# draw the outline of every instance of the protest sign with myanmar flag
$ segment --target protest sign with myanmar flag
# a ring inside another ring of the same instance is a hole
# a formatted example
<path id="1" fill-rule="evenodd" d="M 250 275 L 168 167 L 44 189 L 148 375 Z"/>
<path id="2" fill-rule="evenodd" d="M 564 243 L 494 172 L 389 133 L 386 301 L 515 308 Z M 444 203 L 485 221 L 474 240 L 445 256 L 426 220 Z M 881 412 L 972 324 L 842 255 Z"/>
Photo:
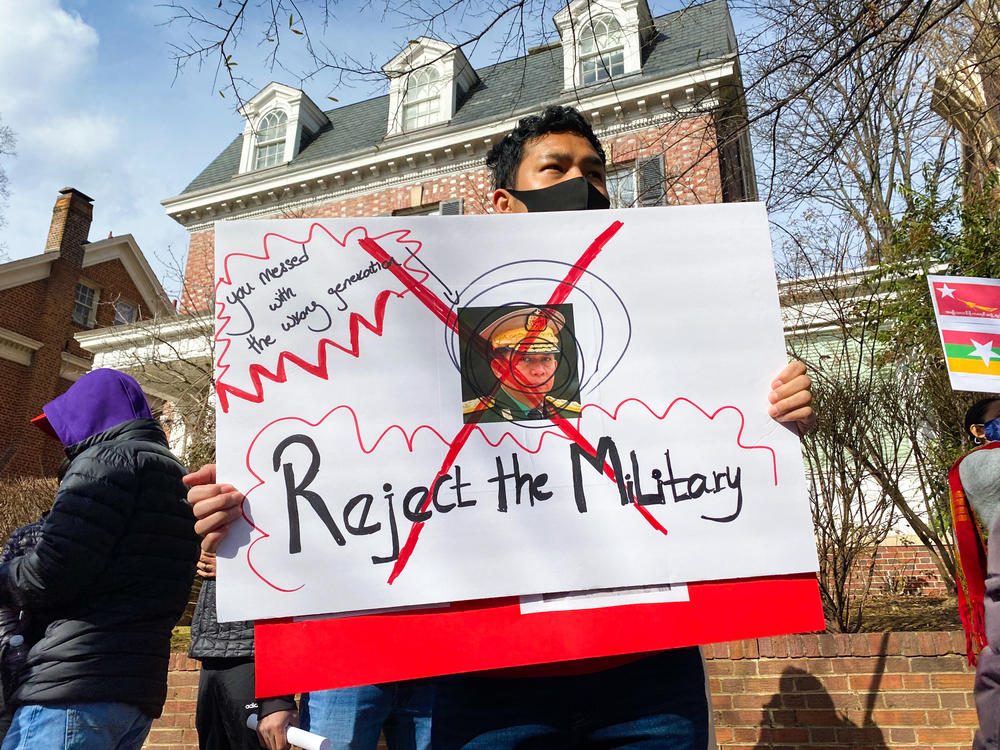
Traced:
<path id="1" fill-rule="evenodd" d="M 952 387 L 956 390 L 1000 393 L 1000 280 L 983 278 L 928 275 L 928 280 L 934 305 L 935 316 L 940 333 Z"/>

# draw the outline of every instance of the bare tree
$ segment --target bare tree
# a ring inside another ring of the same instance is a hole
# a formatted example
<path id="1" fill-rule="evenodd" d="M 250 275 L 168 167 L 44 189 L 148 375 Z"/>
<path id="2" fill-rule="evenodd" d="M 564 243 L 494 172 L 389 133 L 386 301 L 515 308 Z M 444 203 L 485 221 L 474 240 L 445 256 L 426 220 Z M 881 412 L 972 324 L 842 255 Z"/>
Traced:
<path id="1" fill-rule="evenodd" d="M 893 502 L 872 477 L 861 455 L 849 447 L 864 441 L 871 426 L 867 407 L 874 399 L 882 383 L 872 383 L 868 393 L 858 393 L 857 383 L 846 368 L 836 377 L 829 377 L 816 384 L 814 396 L 821 424 L 803 439 L 803 453 L 808 471 L 811 509 L 816 535 L 820 566 L 819 577 L 821 593 L 828 623 L 837 632 L 856 632 L 864 623 L 863 612 L 874 581 L 875 549 L 884 542 L 896 519 Z"/>
<path id="2" fill-rule="evenodd" d="M 741 53 L 747 68 L 746 92 L 751 108 L 750 122 L 771 123 L 794 111 L 802 100 L 821 99 L 829 86 L 846 85 L 852 107 L 835 115 L 842 131 L 849 131 L 857 119 L 895 83 L 901 59 L 957 16 L 968 17 L 972 12 L 973 0 L 892 0 L 856 2 L 849 0 L 735 0 L 731 4 L 741 21 Z M 317 81 L 331 92 L 346 81 L 385 82 L 380 61 L 358 53 L 355 41 L 337 33 L 337 15 L 343 9 L 329 0 L 278 0 L 264 5 L 243 0 L 224 0 L 206 7 L 183 0 L 172 0 L 162 5 L 170 15 L 167 24 L 184 32 L 172 51 L 179 72 L 192 65 L 213 67 L 220 92 L 231 94 L 241 105 L 245 90 L 256 91 L 255 83 L 240 72 L 240 58 L 263 62 L 269 71 L 279 70 L 297 82 Z M 411 37 L 423 34 L 449 42 L 470 55 L 485 47 L 494 60 L 525 52 L 531 46 L 554 41 L 556 32 L 548 21 L 564 4 L 545 0 L 382 0 L 364 7 L 381 16 L 382 24 L 407 30 Z M 825 147 L 799 157 L 799 167 L 808 173 L 821 168 L 827 154 L 845 145 L 837 135 Z M 683 10 L 694 2 L 677 0 L 674 10 Z M 844 75 L 853 67 L 859 75 Z"/>
<path id="3" fill-rule="evenodd" d="M 3 124 L 0 117 L 0 160 L 5 157 L 12 157 L 15 153 L 16 138 L 11 128 Z M 7 224 L 6 219 L 3 213 L 9 196 L 9 178 L 3 165 L 0 161 L 0 229 Z M 6 258 L 6 243 L 0 239 L 0 259 Z"/>
<path id="4" fill-rule="evenodd" d="M 214 381 L 212 354 L 214 341 L 214 319 L 209 311 L 192 314 L 161 315 L 140 319 L 132 324 L 116 327 L 112 337 L 103 337 L 99 354 L 102 365 L 129 372 L 141 383 L 166 431 L 172 447 L 187 466 L 196 467 L 214 461 L 215 421 Z M 189 292 L 182 261 L 168 248 L 158 259 L 166 270 L 164 283 L 179 291 L 182 299 Z M 106 299 L 99 304 L 114 305 L 117 300 Z M 200 276 L 196 271 L 190 277 Z"/>

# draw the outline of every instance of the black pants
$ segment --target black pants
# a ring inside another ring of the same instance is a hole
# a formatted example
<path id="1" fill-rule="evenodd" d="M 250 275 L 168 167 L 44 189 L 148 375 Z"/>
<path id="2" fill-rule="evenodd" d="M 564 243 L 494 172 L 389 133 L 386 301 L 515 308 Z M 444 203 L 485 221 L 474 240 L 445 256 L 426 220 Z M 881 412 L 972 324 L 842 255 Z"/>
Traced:
<path id="1" fill-rule="evenodd" d="M 200 750 L 261 750 L 256 733 L 246 727 L 246 704 L 254 700 L 254 666 L 252 657 L 248 659 L 202 659 L 198 691 L 196 721 Z"/>
<path id="2" fill-rule="evenodd" d="M 16 709 L 14 706 L 5 706 L 0 713 L 0 741 L 1 743 L 12 723 L 14 713 Z"/>

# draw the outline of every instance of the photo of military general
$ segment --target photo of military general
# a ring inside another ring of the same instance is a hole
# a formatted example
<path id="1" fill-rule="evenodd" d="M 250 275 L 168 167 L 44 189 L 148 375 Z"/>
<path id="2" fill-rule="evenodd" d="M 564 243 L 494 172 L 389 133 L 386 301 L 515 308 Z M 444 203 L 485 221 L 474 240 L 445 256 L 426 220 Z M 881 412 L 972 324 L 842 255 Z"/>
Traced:
<path id="1" fill-rule="evenodd" d="M 549 420 L 554 415 L 576 419 L 580 414 L 577 348 L 573 333 L 572 304 L 550 306 L 512 305 L 490 308 L 464 308 L 459 313 L 465 338 L 462 342 L 463 421 L 482 422 Z"/>

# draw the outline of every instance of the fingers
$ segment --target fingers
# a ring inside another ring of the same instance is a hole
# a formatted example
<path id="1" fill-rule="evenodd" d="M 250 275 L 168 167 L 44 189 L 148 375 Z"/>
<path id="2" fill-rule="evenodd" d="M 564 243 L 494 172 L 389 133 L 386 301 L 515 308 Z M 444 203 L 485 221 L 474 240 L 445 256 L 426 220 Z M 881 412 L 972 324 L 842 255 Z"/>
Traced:
<path id="1" fill-rule="evenodd" d="M 792 408 L 798 408 L 811 402 L 812 396 L 810 389 L 812 384 L 809 376 L 803 374 L 779 386 L 770 392 L 768 399 L 773 406 L 769 411 L 773 417 Z"/>
<path id="2" fill-rule="evenodd" d="M 216 481 L 216 464 L 206 464 L 197 470 L 184 476 L 181 480 L 189 487 L 212 483 Z"/>
<path id="3" fill-rule="evenodd" d="M 224 532 L 207 532 L 202 538 L 201 547 L 203 551 L 215 552 L 219 547 L 225 535 Z"/>
<path id="4" fill-rule="evenodd" d="M 200 577 L 207 578 L 213 578 L 215 575 L 215 565 L 216 555 L 210 551 L 202 550 L 199 561 L 197 565 L 197 573 Z"/>
<path id="5" fill-rule="evenodd" d="M 785 422 L 807 418 L 812 412 L 811 403 L 813 398 L 809 389 L 793 391 L 790 395 L 783 395 L 780 390 L 772 391 L 769 399 L 772 403 L 768 410 L 769 415 L 778 421 Z"/>
<path id="6" fill-rule="evenodd" d="M 230 484 L 212 484 L 195 487 L 188 491 L 187 500 L 191 505 L 196 518 L 201 519 L 219 511 L 226 510 L 234 507 L 239 508 L 243 500 L 243 495 Z"/>
<path id="7" fill-rule="evenodd" d="M 261 745 L 268 750 L 285 750 L 290 747 L 285 738 L 285 731 L 283 728 L 279 730 L 258 725 L 257 734 Z"/>
<path id="8" fill-rule="evenodd" d="M 196 519 L 195 532 L 203 538 L 202 547 L 203 551 L 212 552 L 217 549 L 229 526 L 241 517 L 244 496 L 230 484 L 205 484 L 192 487 L 188 492 L 187 498 L 192 507 Z"/>
<path id="9" fill-rule="evenodd" d="M 768 414 L 778 422 L 797 422 L 801 429 L 809 429 L 816 420 L 812 408 L 811 379 L 806 373 L 805 364 L 795 359 L 786 365 L 771 384 L 773 389 L 768 396 L 769 403 Z"/>
<path id="10" fill-rule="evenodd" d="M 279 711 L 265 717 L 258 722 L 257 733 L 262 745 L 269 750 L 287 750 L 290 746 L 287 740 L 287 726 L 298 726 L 298 711 Z"/>
<path id="11" fill-rule="evenodd" d="M 205 515 L 196 514 L 195 532 L 200 536 L 205 537 L 210 534 L 216 534 L 224 536 L 230 525 L 239 519 L 242 513 L 239 503 L 234 506 L 228 507 L 222 507 Z M 216 548 L 203 546 L 203 551 L 214 552 Z"/>
<path id="12" fill-rule="evenodd" d="M 209 506 L 203 506 L 202 503 L 208 503 L 216 498 L 236 492 L 235 486 L 225 483 L 210 483 L 191 487 L 187 493 L 187 500 L 193 506 L 196 516 L 199 512 L 199 508 Z"/>

